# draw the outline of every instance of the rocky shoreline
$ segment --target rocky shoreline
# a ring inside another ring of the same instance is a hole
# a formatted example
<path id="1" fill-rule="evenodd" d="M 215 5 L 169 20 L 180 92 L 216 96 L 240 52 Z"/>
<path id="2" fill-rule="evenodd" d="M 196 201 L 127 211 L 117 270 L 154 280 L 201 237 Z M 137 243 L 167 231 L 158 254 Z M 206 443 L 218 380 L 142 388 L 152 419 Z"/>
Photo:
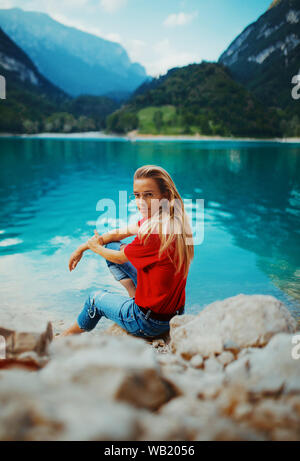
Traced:
<path id="1" fill-rule="evenodd" d="M 0 361 L 0 440 L 70 440 L 143 441 L 254 440 L 300 440 L 300 327 L 284 305 L 273 296 L 240 294 L 206 306 L 198 315 L 175 316 L 170 322 L 170 336 L 149 341 L 131 336 L 114 324 L 105 331 L 98 330 L 80 335 L 52 340 L 60 328 L 59 324 L 37 322 L 33 331 L 14 329 L 13 319 L 0 319 L 0 335 L 6 338 L 6 358 Z"/>

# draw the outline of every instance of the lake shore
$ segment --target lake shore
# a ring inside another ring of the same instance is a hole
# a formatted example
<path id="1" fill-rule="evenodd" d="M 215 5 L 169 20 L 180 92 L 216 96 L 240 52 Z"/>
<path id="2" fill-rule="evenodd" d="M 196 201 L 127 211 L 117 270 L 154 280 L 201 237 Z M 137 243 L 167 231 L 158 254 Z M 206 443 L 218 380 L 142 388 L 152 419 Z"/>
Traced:
<path id="1" fill-rule="evenodd" d="M 298 347 L 294 340 L 300 333 L 296 322 L 283 303 L 272 296 L 241 294 L 213 302 L 196 315 L 174 316 L 170 323 L 170 334 L 153 340 L 134 337 L 115 324 L 105 331 L 94 330 L 88 333 L 54 339 L 50 318 L 41 317 L 38 325 L 28 324 L 29 330 L 22 325 L 20 317 L 0 318 L 0 333 L 6 344 L 0 372 L 0 440 L 23 441 L 96 441 L 278 441 L 300 441 L 300 367 Z"/>
<path id="2" fill-rule="evenodd" d="M 262 142 L 273 142 L 296 143 L 300 143 L 300 138 L 263 138 L 265 139 L 257 138 L 229 137 L 215 136 L 202 135 L 198 134 L 192 135 L 163 135 L 143 134 L 139 134 L 136 130 L 131 132 L 127 133 L 127 137 L 132 141 L 143 140 L 166 140 L 185 141 L 183 140 L 192 141 L 192 140 L 199 141 L 231 141 Z"/>
<path id="3" fill-rule="evenodd" d="M 99 131 L 94 131 L 90 132 L 64 133 L 46 133 L 48 132 L 33 134 L 22 134 L 0 133 L 0 137 L 29 138 L 61 138 L 76 139 L 80 138 L 91 139 L 121 139 L 134 142 L 139 141 L 216 141 L 259 142 L 269 142 L 292 143 L 300 143 L 300 138 L 254 138 L 232 137 L 210 136 L 195 134 L 197 135 L 166 135 L 144 134 L 140 134 L 136 131 L 129 132 L 125 135 L 113 134 L 109 134 Z"/>

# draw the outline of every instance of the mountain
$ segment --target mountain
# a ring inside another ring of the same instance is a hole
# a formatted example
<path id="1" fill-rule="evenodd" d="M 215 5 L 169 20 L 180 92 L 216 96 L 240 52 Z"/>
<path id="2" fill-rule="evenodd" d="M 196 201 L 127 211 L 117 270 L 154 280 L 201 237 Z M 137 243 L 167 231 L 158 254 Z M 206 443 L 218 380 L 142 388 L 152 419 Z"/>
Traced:
<path id="1" fill-rule="evenodd" d="M 25 12 L 17 8 L 9 10 L 0 10 L 0 23 L 24 44 L 25 52 L 0 29 L 0 72 L 7 80 L 7 100 L 0 100 L 0 131 L 35 133 L 41 131 L 63 132 L 82 131 L 92 131 L 106 128 L 108 132 L 124 133 L 138 129 L 140 133 L 221 135 L 247 137 L 300 136 L 300 102 L 291 98 L 292 76 L 298 74 L 300 50 L 299 25 L 300 15 L 299 0 L 276 0 L 256 22 L 247 27 L 222 55 L 218 63 L 205 62 L 172 69 L 158 78 L 147 77 L 139 67 L 131 64 L 126 53 L 121 46 L 58 23 L 47 15 L 41 13 Z M 132 72 L 144 74 L 133 83 Z M 48 76 L 52 71 L 55 82 L 62 81 L 58 88 Z M 130 81 L 131 88 L 126 87 L 127 77 Z M 40 68 L 46 69 L 45 76 Z"/>
<path id="2" fill-rule="evenodd" d="M 55 111 L 57 106 L 69 99 L 68 95 L 48 81 L 44 76 L 40 74 L 36 67 L 27 55 L 0 29 L 0 74 L 4 76 L 6 80 L 6 99 L 0 101 L 0 127 L 1 131 L 11 131 L 16 132 L 21 131 L 25 128 L 24 124 L 39 120 L 41 114 L 49 115 Z"/>
<path id="3" fill-rule="evenodd" d="M 26 53 L 11 40 L 0 27 L 0 74 L 6 78 L 6 99 L 0 101 L 0 132 L 21 133 L 35 133 L 41 131 L 89 131 L 104 128 L 106 116 L 117 109 L 119 105 L 109 97 L 82 95 L 76 98 L 72 98 L 63 91 L 52 84 L 41 74 Z"/>
<path id="4" fill-rule="evenodd" d="M 28 55 L 36 65 L 39 71 L 54 84 L 73 96 L 77 96 L 81 94 L 104 95 L 116 92 L 128 94 L 133 92 L 147 77 L 145 70 L 139 63 L 132 63 L 123 47 L 119 43 L 112 42 L 79 30 L 73 27 L 68 27 L 56 21 L 44 13 L 25 11 L 19 8 L 0 9 L 0 26 Z"/>
<path id="5" fill-rule="evenodd" d="M 173 68 L 164 75 L 138 88 L 133 96 L 116 112 L 107 117 L 107 129 L 116 132 L 125 132 L 136 129 L 141 133 L 159 133 L 168 134 L 197 133 L 210 135 L 241 136 L 276 136 L 280 134 L 279 121 L 278 115 L 273 111 L 266 108 L 242 85 L 233 79 L 229 70 L 221 64 L 203 62 L 199 64 L 193 64 L 179 68 Z"/>
<path id="6" fill-rule="evenodd" d="M 32 86 L 32 90 L 41 95 L 46 95 L 57 102 L 64 100 L 69 99 L 68 95 L 65 92 L 58 88 L 46 79 L 38 70 L 31 60 L 22 49 L 15 44 L 0 28 L 0 63 L 2 75 L 5 75 L 9 83 L 23 82 L 24 85 L 28 84 Z"/>
<path id="7" fill-rule="evenodd" d="M 287 117 L 300 114 L 300 103 L 291 98 L 292 82 L 292 77 L 300 72 L 300 0 L 275 0 L 264 14 L 256 21 L 248 26 L 230 45 L 219 58 L 219 62 L 229 68 L 234 78 L 243 84 L 266 105 L 286 110 Z"/>
<path id="8" fill-rule="evenodd" d="M 174 68 L 160 78 L 149 80 L 136 89 L 125 105 L 107 118 L 107 129 L 122 132 L 137 129 L 142 133 L 159 133 L 164 134 L 193 133 L 241 136 L 285 136 L 289 137 L 300 136 L 300 102 L 292 98 L 291 93 L 293 88 L 292 77 L 300 73 L 300 0 L 274 0 L 266 11 L 258 20 L 251 24 L 237 37 L 220 57 L 218 64 L 210 63 L 193 64 L 180 69 Z"/>

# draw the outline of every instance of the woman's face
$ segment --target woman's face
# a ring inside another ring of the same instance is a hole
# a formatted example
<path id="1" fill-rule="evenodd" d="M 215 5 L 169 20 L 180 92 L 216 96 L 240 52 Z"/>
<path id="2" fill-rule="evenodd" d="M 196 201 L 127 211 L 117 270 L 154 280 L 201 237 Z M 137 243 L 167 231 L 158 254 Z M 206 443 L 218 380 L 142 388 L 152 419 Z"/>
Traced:
<path id="1" fill-rule="evenodd" d="M 155 179 L 149 178 L 141 178 L 135 180 L 133 188 L 137 207 L 143 216 L 147 218 L 151 216 L 151 210 L 153 215 L 158 208 L 158 201 L 165 197 L 161 193 L 158 184 Z M 151 199 L 158 199 L 156 200 L 152 200 L 152 208 L 151 205 Z"/>

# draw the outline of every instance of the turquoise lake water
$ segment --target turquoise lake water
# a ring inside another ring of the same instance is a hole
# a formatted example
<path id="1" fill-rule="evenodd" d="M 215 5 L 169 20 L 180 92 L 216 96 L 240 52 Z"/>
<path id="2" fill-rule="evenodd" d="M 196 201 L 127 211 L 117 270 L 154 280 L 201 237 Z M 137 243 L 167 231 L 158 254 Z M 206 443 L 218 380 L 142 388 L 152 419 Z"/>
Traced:
<path id="1" fill-rule="evenodd" d="M 118 210 L 119 191 L 132 192 L 134 171 L 143 164 L 158 164 L 170 173 L 186 205 L 194 230 L 200 218 L 196 200 L 202 199 L 204 206 L 203 242 L 195 246 L 195 255 L 188 278 L 186 293 L 186 313 L 197 313 L 208 304 L 240 293 L 273 295 L 284 302 L 296 318 L 300 319 L 300 145 L 270 142 L 192 141 L 141 141 L 131 142 L 125 139 L 49 139 L 8 137 L 0 139 L 0 249 L 1 301 L 7 306 L 42 307 L 46 312 L 53 311 L 63 318 L 75 318 L 80 311 L 89 292 L 97 288 L 105 288 L 126 294 L 125 290 L 112 277 L 103 258 L 89 251 L 85 253 L 74 272 L 69 272 L 68 263 L 71 252 L 93 234 L 97 222 L 98 230 L 104 232 L 123 223 L 123 218 L 106 220 L 96 208 L 98 201 L 105 198 L 114 200 Z M 136 221 L 141 218 L 134 203 L 127 201 L 130 220 Z"/>

